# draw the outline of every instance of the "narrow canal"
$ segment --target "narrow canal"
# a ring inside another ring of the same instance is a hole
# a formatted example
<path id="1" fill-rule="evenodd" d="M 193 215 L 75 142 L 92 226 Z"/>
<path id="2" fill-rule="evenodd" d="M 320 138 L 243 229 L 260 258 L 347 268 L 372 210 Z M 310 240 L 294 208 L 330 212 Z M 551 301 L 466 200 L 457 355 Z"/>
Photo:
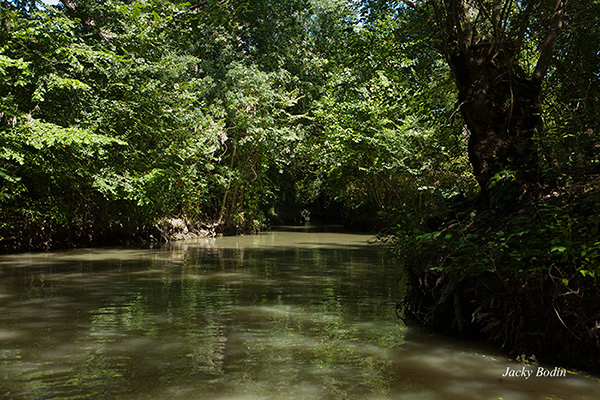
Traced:
<path id="1" fill-rule="evenodd" d="M 596 399 L 600 394 L 600 382 L 595 378 L 571 372 L 564 377 L 535 377 L 536 366 L 525 368 L 535 372 L 531 378 L 504 376 L 508 370 L 522 371 L 523 366 L 482 345 L 442 338 L 418 329 L 405 327 L 395 314 L 395 304 L 404 296 L 400 265 L 366 235 L 285 230 L 251 236 L 204 239 L 169 244 L 158 249 L 90 249 L 42 254 L 23 254 L 0 257 L 0 399 L 456 399 L 465 400 L 504 399 Z"/>

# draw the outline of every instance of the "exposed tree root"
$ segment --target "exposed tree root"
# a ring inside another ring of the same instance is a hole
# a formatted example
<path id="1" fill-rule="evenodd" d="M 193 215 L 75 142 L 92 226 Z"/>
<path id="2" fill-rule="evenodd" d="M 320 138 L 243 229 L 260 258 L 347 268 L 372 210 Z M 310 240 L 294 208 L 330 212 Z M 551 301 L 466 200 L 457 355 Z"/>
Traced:
<path id="1" fill-rule="evenodd" d="M 591 279 L 582 278 L 569 284 L 578 288 L 569 291 L 551 281 L 541 279 L 534 285 L 531 280 L 513 279 L 507 280 L 494 273 L 483 274 L 479 277 L 458 281 L 456 277 L 447 272 L 427 271 L 419 276 L 411 275 L 409 291 L 403 302 L 405 319 L 428 327 L 435 331 L 462 337 L 483 338 L 502 347 L 511 355 L 520 358 L 536 359 L 542 362 L 556 363 L 595 372 L 600 370 L 600 291 Z"/>

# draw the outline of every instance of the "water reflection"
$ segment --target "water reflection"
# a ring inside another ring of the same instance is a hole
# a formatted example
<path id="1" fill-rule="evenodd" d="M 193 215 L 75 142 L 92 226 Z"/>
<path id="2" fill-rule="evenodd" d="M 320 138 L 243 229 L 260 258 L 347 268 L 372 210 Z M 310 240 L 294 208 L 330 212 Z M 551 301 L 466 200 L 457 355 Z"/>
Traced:
<path id="1" fill-rule="evenodd" d="M 474 345 L 443 339 L 403 326 L 394 315 L 394 305 L 402 296 L 402 288 L 397 281 L 399 266 L 366 236 L 337 233 L 279 231 L 255 236 L 198 240 L 174 244 L 158 250 L 91 249 L 47 254 L 14 255 L 0 258 L 0 397 L 19 399 L 80 399 L 91 398 L 154 399 L 256 398 L 341 399 L 353 398 L 388 399 L 498 399 L 593 398 L 600 386 L 596 380 L 572 374 L 565 378 L 501 378 L 507 366 L 520 366 Z"/>

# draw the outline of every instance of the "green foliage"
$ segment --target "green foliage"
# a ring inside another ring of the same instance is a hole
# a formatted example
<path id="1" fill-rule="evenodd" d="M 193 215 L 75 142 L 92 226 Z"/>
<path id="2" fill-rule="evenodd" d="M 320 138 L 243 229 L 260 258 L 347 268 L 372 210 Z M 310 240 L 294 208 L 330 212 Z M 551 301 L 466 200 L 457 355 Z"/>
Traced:
<path id="1" fill-rule="evenodd" d="M 288 21 L 274 43 L 259 21 L 264 17 L 248 4 L 235 10 L 217 2 L 198 7 L 170 1 L 98 2 L 85 1 L 70 5 L 41 8 L 2 3 L 1 14 L 5 44 L 0 50 L 1 157 L 7 161 L 0 169 L 2 211 L 7 219 L 36 214 L 36 221 L 46 221 L 46 217 L 62 226 L 69 226 L 84 209 L 91 219 L 133 219 L 135 224 L 150 224 L 164 216 L 180 215 L 196 221 L 216 222 L 224 228 L 239 231 L 260 229 L 265 226 L 284 170 L 290 167 L 300 136 L 293 114 L 298 95 L 299 79 L 275 59 L 292 48 L 285 44 L 294 36 L 300 45 L 308 36 L 300 20 L 309 21 L 311 9 L 304 11 L 300 2 L 284 2 L 281 7 Z M 289 55 L 296 72 L 305 70 L 301 54 Z M 260 6 L 269 12 L 268 20 L 281 19 L 267 3 Z M 278 21 L 268 29 L 279 29 Z"/>
<path id="2" fill-rule="evenodd" d="M 316 105 L 314 112 L 319 134 L 313 139 L 313 144 L 323 150 L 317 164 L 323 187 L 344 205 L 349 219 L 363 219 L 363 225 L 380 227 L 400 218 L 405 220 L 405 214 L 416 215 L 436 208 L 442 210 L 447 200 L 455 196 L 472 192 L 475 183 L 470 173 L 460 121 L 452 116 L 456 95 L 449 71 L 438 54 L 409 40 L 408 46 L 399 42 L 396 33 L 401 30 L 409 33 L 411 20 L 399 18 L 393 20 L 385 18 L 363 29 L 356 29 L 341 41 L 347 48 L 335 49 L 340 60 L 330 70 L 325 92 Z"/>
<path id="3" fill-rule="evenodd" d="M 542 86 L 542 113 L 546 127 L 533 135 L 536 146 L 532 151 L 539 155 L 539 164 L 514 167 L 542 172 L 535 177 L 536 183 L 525 190 L 518 171 L 505 169 L 490 177 L 487 197 L 477 204 L 454 204 L 453 211 L 429 212 L 411 217 L 396 227 L 397 252 L 411 261 L 417 269 L 430 269 L 449 272 L 460 279 L 492 272 L 503 278 L 516 277 L 527 279 L 549 278 L 567 284 L 572 279 L 597 275 L 599 250 L 595 233 L 598 229 L 597 182 L 595 178 L 598 166 L 598 86 L 600 79 L 597 53 L 599 44 L 597 28 L 592 22 L 600 13 L 597 4 L 576 1 L 569 3 L 568 16 L 554 50 L 554 59 Z M 485 40 L 497 47 L 507 40 L 515 42 L 516 74 L 532 74 L 542 48 L 548 43 L 539 41 L 546 34 L 555 10 L 543 8 L 536 9 L 537 18 L 525 19 L 532 10 L 526 10 L 526 3 L 505 2 L 504 25 L 493 27 L 494 21 L 480 12 L 484 4 L 477 4 L 463 18 L 472 18 L 473 26 L 462 20 L 464 28 L 486 33 Z M 370 6 L 369 21 L 383 21 L 386 15 L 395 15 L 395 20 L 415 18 L 435 25 L 436 30 L 427 25 L 420 34 L 417 29 L 403 29 L 401 35 L 412 35 L 430 44 L 449 45 L 440 21 L 445 15 L 428 16 L 432 8 L 422 8 L 420 14 L 409 8 L 386 8 L 387 3 L 373 1 Z M 416 6 L 438 4 L 434 1 L 415 2 Z M 584 182 L 590 179 L 595 183 Z"/>
<path id="4" fill-rule="evenodd" d="M 341 217 L 365 229 L 401 224 L 407 239 L 413 238 L 431 214 L 445 213 L 457 198 L 475 196 L 476 186 L 466 152 L 468 135 L 460 115 L 454 81 L 443 57 L 431 45 L 435 40 L 413 12 L 380 2 L 353 2 L 333 0 L 238 1 L 234 3 L 214 0 L 199 2 L 141 0 L 101 2 L 88 0 L 54 6 L 33 6 L 34 2 L 0 2 L 0 213 L 6 221 L 31 220 L 63 227 L 84 226 L 90 230 L 107 230 L 115 220 L 131 227 L 150 226 L 163 217 L 176 216 L 216 225 L 223 230 L 239 232 L 263 229 L 274 214 L 280 222 L 314 217 Z M 594 31 L 572 28 L 557 44 L 557 62 L 545 88 L 547 130 L 536 137 L 548 176 L 566 175 L 575 167 L 597 165 L 597 62 Z M 515 179 L 500 179 L 492 203 L 499 209 L 511 205 Z M 597 6 L 578 4 L 582 15 L 598 13 Z"/>
<path id="5" fill-rule="evenodd" d="M 122 141 L 93 132 L 91 130 L 74 127 L 67 128 L 33 119 L 21 118 L 16 124 L 15 128 L 3 131 L 0 147 L 1 152 L 3 189 L 0 196 L 4 211 L 27 216 L 35 222 L 41 222 L 48 219 L 66 227 L 86 216 L 90 211 L 87 204 L 91 199 L 96 200 L 94 187 L 97 183 L 93 172 L 98 166 L 106 163 L 110 152 L 124 145 Z"/>
<path id="6" fill-rule="evenodd" d="M 591 166 L 597 168 L 600 164 L 598 142 L 600 130 L 600 60 L 598 56 L 600 28 L 593 21 L 600 19 L 600 3 L 575 2 L 571 4 L 575 7 L 570 21 L 558 42 L 554 65 L 543 88 L 544 103 L 544 117 L 546 128 L 539 137 L 538 142 L 546 169 L 550 171 L 557 171 L 561 174 L 571 175 L 583 169 L 587 169 Z"/>
<path id="7" fill-rule="evenodd" d="M 450 270 L 463 278 L 476 276 L 487 272 L 495 273 L 504 278 L 543 279 L 550 278 L 568 285 L 569 280 L 587 276 L 594 277 L 599 276 L 600 244 L 597 234 L 600 227 L 600 194 L 596 194 L 568 200 L 556 198 L 529 207 L 516 213 L 507 213 L 502 207 L 467 215 L 457 214 L 438 230 L 429 230 L 422 224 L 408 233 L 405 226 L 398 232 L 405 232 L 396 236 L 398 253 L 413 260 L 413 265 L 427 265 L 430 269 L 439 271 Z"/>

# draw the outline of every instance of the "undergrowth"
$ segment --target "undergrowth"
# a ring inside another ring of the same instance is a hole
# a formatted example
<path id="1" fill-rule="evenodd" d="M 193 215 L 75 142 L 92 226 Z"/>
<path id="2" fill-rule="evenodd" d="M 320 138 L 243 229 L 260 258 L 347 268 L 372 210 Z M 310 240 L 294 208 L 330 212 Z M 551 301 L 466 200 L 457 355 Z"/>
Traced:
<path id="1" fill-rule="evenodd" d="M 509 175 L 495 177 L 487 208 L 479 210 L 465 206 L 434 224 L 425 220 L 399 225 L 395 237 L 395 251 L 405 260 L 409 283 L 409 291 L 404 301 L 406 318 L 436 330 L 468 337 L 482 337 L 503 347 L 511 354 L 567 364 L 590 370 L 600 370 L 600 291 L 597 284 L 600 274 L 600 186 L 592 182 L 547 190 L 534 201 L 524 202 L 514 196 L 515 180 Z"/>

